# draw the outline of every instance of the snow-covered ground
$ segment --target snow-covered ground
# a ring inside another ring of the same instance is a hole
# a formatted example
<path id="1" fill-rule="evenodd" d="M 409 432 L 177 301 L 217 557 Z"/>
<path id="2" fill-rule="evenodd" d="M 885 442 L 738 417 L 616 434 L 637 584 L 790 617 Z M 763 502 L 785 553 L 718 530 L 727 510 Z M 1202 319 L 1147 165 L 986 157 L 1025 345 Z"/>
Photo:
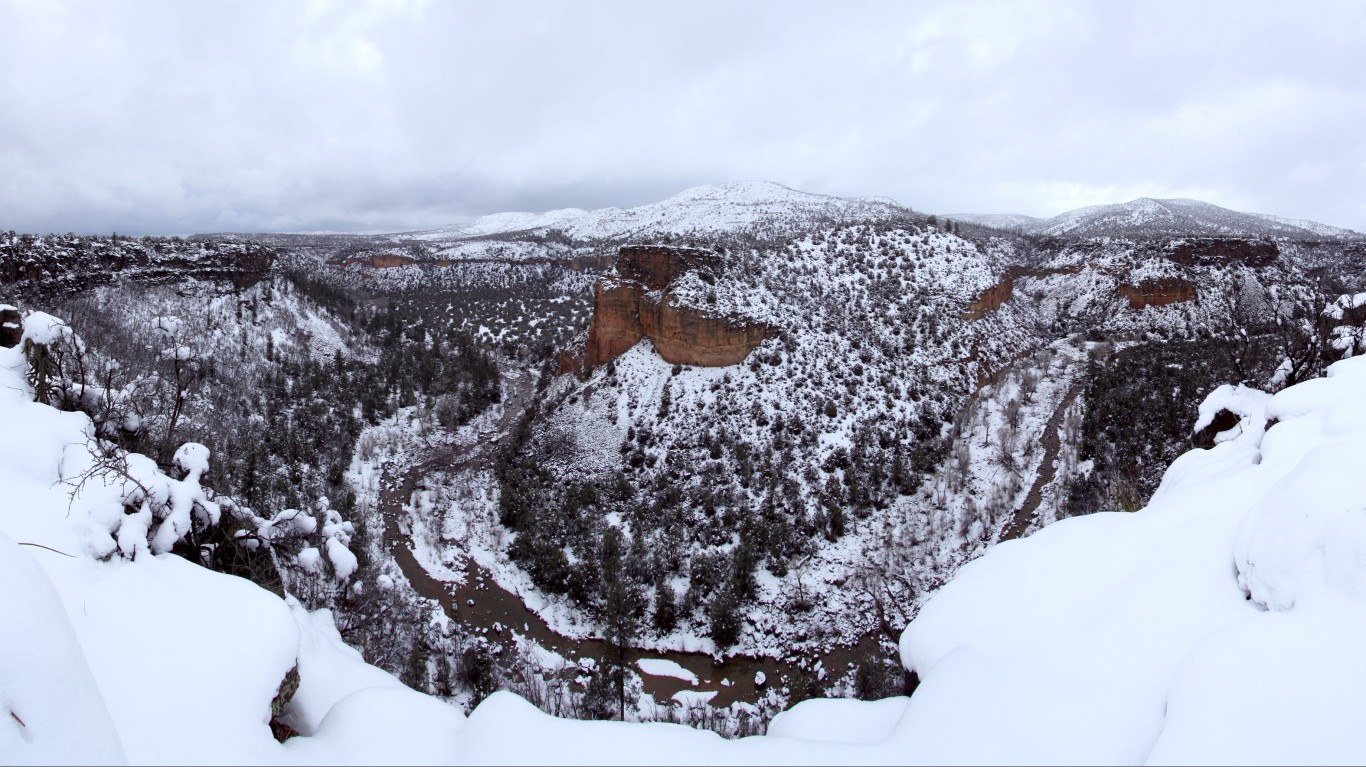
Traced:
<path id="1" fill-rule="evenodd" d="M 1025 539 L 994 546 L 935 594 L 901 638 L 902 659 L 923 681 L 909 701 L 806 701 L 777 722 L 772 736 L 730 740 L 675 725 L 584 722 L 552 718 L 511 693 L 495 693 L 466 717 L 453 707 L 406 689 L 342 645 L 325 611 L 310 614 L 244 580 L 210 572 L 173 555 L 113 554 L 129 485 L 102 473 L 76 493 L 64 482 L 88 469 L 89 419 L 34 403 L 19 350 L 0 349 L 0 580 L 0 751 L 11 762 L 262 763 L 981 763 L 1358 763 L 1366 757 L 1363 634 L 1366 613 L 1366 358 L 1338 362 L 1326 377 L 1287 388 L 1271 397 L 1223 397 L 1220 403 L 1243 410 L 1237 435 L 1176 460 L 1147 509 L 1062 520 Z M 271 700 L 295 665 L 301 684 L 282 717 L 302 734 L 281 745 L 270 736 Z M 142 465 L 140 479 L 175 489 L 179 482 Z"/>

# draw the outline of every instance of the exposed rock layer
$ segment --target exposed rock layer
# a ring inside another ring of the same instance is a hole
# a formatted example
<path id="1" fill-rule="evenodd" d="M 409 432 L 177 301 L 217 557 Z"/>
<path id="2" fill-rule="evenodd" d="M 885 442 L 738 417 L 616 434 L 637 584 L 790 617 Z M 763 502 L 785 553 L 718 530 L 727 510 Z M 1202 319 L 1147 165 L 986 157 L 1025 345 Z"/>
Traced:
<path id="1" fill-rule="evenodd" d="M 1013 296 L 1013 283 L 1015 275 L 1013 270 L 1007 270 L 999 281 L 982 292 L 978 299 L 971 303 L 962 314 L 962 318 L 966 320 L 974 320 L 979 319 L 996 310 Z"/>
<path id="2" fill-rule="evenodd" d="M 235 242 L 173 238 L 113 238 L 66 236 L 33 237 L 27 234 L 0 239 L 0 285 L 15 299 L 33 299 L 83 291 L 99 285 L 128 281 L 150 284 L 167 284 L 190 278 L 231 283 L 238 289 L 253 285 L 264 277 L 272 266 L 274 252 L 253 242 Z"/>
<path id="3" fill-rule="evenodd" d="M 1256 268 L 1269 266 L 1277 260 L 1280 255 L 1278 245 L 1274 241 L 1224 238 L 1191 238 L 1176 242 L 1168 255 L 1169 260 L 1186 266 L 1241 264 Z"/>
<path id="4" fill-rule="evenodd" d="M 1129 300 L 1131 309 L 1140 310 L 1148 306 L 1159 306 L 1194 300 L 1198 295 L 1196 283 L 1180 278 L 1162 278 L 1150 280 L 1144 280 L 1136 285 L 1120 284 L 1116 291 Z"/>
<path id="5" fill-rule="evenodd" d="M 669 294 L 673 281 L 692 270 L 705 270 L 708 274 L 719 265 L 715 256 L 708 251 L 653 246 L 622 248 L 617 259 L 617 275 L 602 278 L 595 286 L 595 305 L 583 361 L 589 367 L 606 363 L 645 338 L 650 340 L 661 357 L 670 363 L 709 367 L 738 364 L 767 337 L 769 330 L 765 325 L 740 316 L 715 314 L 702 309 L 682 305 Z M 560 366 L 563 372 L 575 367 L 563 357 Z"/>

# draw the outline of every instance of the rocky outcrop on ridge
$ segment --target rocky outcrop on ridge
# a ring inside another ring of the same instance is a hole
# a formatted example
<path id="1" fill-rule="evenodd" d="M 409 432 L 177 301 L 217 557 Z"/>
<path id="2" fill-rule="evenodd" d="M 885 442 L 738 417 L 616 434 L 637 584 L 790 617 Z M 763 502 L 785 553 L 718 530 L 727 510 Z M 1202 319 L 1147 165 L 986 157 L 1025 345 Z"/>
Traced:
<path id="1" fill-rule="evenodd" d="M 595 286 L 595 305 L 581 365 L 589 367 L 604 364 L 647 337 L 666 362 L 711 368 L 739 364 L 769 335 L 770 329 L 762 323 L 741 316 L 718 314 L 679 302 L 670 290 L 678 278 L 690 272 L 700 272 L 704 280 L 713 279 L 720 265 L 715 254 L 707 250 L 659 246 L 628 246 L 620 249 L 615 274 L 602 277 Z M 561 370 L 577 367 L 568 360 L 562 360 Z"/>

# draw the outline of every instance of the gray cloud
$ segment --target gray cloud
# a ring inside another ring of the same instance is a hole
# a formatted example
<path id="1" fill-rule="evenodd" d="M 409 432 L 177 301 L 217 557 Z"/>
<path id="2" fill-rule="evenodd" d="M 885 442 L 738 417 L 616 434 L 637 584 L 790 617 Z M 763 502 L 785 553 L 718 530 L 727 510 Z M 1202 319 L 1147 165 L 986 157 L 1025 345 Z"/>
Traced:
<path id="1" fill-rule="evenodd" d="M 1073 207 L 1147 196 L 1192 196 L 1230 207 L 1366 228 L 1366 5 L 1350 2 L 1281 6 L 1257 2 L 1047 3 L 642 3 L 204 2 L 50 3 L 38 0 L 0 2 L 0 226 L 23 230 L 161 232 L 432 227 L 499 210 L 641 205 L 698 183 L 767 178 L 799 189 L 850 196 L 880 193 L 925 210 L 1054 214 Z"/>

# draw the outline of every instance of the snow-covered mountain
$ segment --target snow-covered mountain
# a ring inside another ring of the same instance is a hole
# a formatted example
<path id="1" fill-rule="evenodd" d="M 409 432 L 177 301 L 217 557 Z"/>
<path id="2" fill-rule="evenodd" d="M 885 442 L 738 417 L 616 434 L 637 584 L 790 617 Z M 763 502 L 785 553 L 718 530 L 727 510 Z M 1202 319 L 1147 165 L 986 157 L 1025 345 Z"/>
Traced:
<path id="1" fill-rule="evenodd" d="M 429 234 L 425 238 L 441 240 L 557 229 L 576 239 L 618 239 L 646 233 L 677 234 L 730 232 L 759 227 L 834 221 L 884 220 L 905 215 L 909 210 L 886 197 L 865 197 L 849 199 L 797 191 L 775 183 L 759 181 L 705 185 L 691 188 L 660 202 L 625 209 L 612 207 L 590 211 L 570 208 L 541 213 L 502 213 L 485 216 L 468 224 L 451 227 Z"/>
<path id="2" fill-rule="evenodd" d="M 1318 223 L 1263 214 L 1238 212 L 1197 200 L 1139 198 L 1125 203 L 1085 207 L 1064 213 L 1049 219 L 1039 219 L 1015 214 L 953 214 L 951 219 L 1002 229 L 1019 229 L 1028 234 L 1062 237 L 1122 236 L 1128 237 L 1200 235 L 1209 236 L 1266 237 L 1281 239 L 1358 239 L 1364 237 L 1359 232 Z"/>

